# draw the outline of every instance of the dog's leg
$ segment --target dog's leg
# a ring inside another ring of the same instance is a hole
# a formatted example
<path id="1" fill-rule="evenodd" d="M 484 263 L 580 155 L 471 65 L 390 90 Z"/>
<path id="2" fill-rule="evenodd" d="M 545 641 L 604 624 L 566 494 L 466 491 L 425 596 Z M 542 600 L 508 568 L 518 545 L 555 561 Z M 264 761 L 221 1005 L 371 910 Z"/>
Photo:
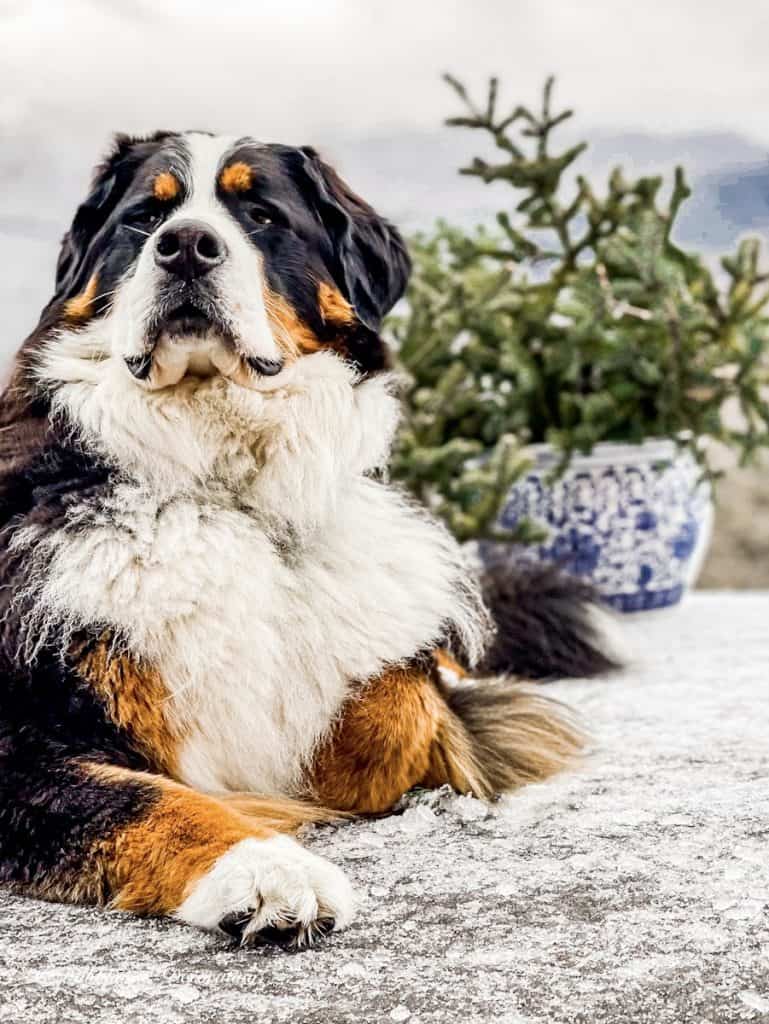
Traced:
<path id="1" fill-rule="evenodd" d="M 368 684 L 361 693 L 349 701 L 333 731 L 317 753 L 311 775 L 310 787 L 314 796 L 328 806 L 357 813 L 378 813 L 388 810 L 412 786 L 436 787 L 448 783 L 459 792 L 487 799 L 528 782 L 542 780 L 572 762 L 580 750 L 581 736 L 558 703 L 534 694 L 517 683 L 502 679 L 466 680 L 457 689 L 444 686 L 435 663 L 420 661 L 412 666 L 394 668 Z"/>
<path id="2" fill-rule="evenodd" d="M 390 809 L 400 796 L 427 776 L 430 769 L 433 750 L 445 705 L 435 685 L 423 669 L 406 667 L 391 670 L 367 684 L 363 692 L 349 700 L 329 737 L 317 752 L 312 771 L 311 787 L 315 798 L 329 806 L 356 813 L 378 813 Z"/>
<path id="3" fill-rule="evenodd" d="M 71 759 L 45 742 L 17 744 L 0 730 L 0 767 L 0 879 L 21 891 L 51 900 L 106 905 L 144 915 L 168 915 L 204 929 L 222 929 L 245 943 L 267 939 L 290 945 L 306 945 L 322 932 L 346 926 L 353 914 L 352 889 L 340 870 L 275 830 L 291 831 L 313 817 L 313 810 L 299 803 L 266 801 L 244 813 L 245 803 L 207 796 L 162 777 L 80 758 Z"/>

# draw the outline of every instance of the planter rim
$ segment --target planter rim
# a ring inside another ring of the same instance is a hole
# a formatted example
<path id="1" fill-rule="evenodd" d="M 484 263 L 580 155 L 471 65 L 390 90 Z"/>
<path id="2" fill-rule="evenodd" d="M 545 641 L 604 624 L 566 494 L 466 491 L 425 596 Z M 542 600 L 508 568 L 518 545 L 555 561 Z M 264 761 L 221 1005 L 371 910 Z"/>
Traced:
<path id="1" fill-rule="evenodd" d="M 671 438 L 650 438 L 638 443 L 626 442 L 598 442 L 589 454 L 584 454 L 576 450 L 571 457 L 566 472 L 576 467 L 593 466 L 600 464 L 643 463 L 679 457 L 689 460 L 693 458 L 689 451 L 682 451 L 676 441 Z M 546 442 L 527 445 L 522 450 L 523 454 L 531 456 L 539 465 L 554 463 L 561 459 L 562 451 L 551 444 Z"/>

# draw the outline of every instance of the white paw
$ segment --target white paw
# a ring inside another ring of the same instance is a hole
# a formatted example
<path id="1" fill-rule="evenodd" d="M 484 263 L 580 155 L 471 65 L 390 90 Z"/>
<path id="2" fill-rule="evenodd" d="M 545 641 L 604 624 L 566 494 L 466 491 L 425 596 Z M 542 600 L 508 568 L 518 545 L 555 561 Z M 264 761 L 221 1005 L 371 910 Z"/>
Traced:
<path id="1" fill-rule="evenodd" d="M 354 895 L 349 882 L 339 868 L 305 849 L 287 836 L 275 836 L 267 839 L 248 838 L 240 841 L 219 858 L 204 876 L 200 878 L 174 916 L 185 922 L 209 930 L 219 929 L 238 938 L 242 945 L 263 941 L 299 948 L 310 945 L 319 936 L 329 931 L 342 929 L 351 922 L 354 912 Z"/>

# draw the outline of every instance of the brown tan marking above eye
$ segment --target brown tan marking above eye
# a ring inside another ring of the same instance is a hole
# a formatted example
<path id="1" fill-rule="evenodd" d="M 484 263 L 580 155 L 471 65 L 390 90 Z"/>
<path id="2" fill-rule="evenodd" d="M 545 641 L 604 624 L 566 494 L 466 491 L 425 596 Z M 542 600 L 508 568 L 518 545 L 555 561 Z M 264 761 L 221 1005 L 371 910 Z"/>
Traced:
<path id="1" fill-rule="evenodd" d="M 180 189 L 180 184 L 175 175 L 168 171 L 165 171 L 158 174 L 153 183 L 153 194 L 154 198 L 160 201 L 169 201 L 174 199 L 178 196 Z"/>
<path id="2" fill-rule="evenodd" d="M 251 188 L 253 180 L 253 176 L 251 168 L 245 163 L 240 160 L 229 165 L 222 170 L 219 180 L 220 187 L 227 192 L 246 192 Z"/>
<path id="3" fill-rule="evenodd" d="M 325 282 L 320 282 L 318 289 L 318 300 L 320 313 L 324 321 L 333 325 L 348 326 L 354 323 L 355 315 L 352 307 L 337 289 Z"/>
<path id="4" fill-rule="evenodd" d="M 68 300 L 64 306 L 64 316 L 69 320 L 77 322 L 86 321 L 93 313 L 93 302 L 95 298 L 98 285 L 98 274 L 94 273 L 90 278 L 84 290 L 78 295 Z"/>

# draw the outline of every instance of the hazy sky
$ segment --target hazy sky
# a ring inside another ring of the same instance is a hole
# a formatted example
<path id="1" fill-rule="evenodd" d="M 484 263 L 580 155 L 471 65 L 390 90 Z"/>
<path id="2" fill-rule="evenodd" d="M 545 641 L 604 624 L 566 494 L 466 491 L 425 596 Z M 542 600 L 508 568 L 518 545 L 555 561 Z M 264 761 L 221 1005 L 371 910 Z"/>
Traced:
<path id="1" fill-rule="evenodd" d="M 650 0 L 297 0 L 0 0 L 0 125 L 13 130 L 40 117 L 73 131 L 143 130 L 156 127 L 213 127 L 292 141 L 316 141 L 324 136 L 376 135 L 395 129 L 437 127 L 454 104 L 438 74 L 447 68 L 479 86 L 490 71 L 501 74 L 512 99 L 535 95 L 544 76 L 551 70 L 559 74 L 561 94 L 579 107 L 584 124 L 658 132 L 698 129 L 732 129 L 769 143 L 769 4 L 764 0 Z"/>

